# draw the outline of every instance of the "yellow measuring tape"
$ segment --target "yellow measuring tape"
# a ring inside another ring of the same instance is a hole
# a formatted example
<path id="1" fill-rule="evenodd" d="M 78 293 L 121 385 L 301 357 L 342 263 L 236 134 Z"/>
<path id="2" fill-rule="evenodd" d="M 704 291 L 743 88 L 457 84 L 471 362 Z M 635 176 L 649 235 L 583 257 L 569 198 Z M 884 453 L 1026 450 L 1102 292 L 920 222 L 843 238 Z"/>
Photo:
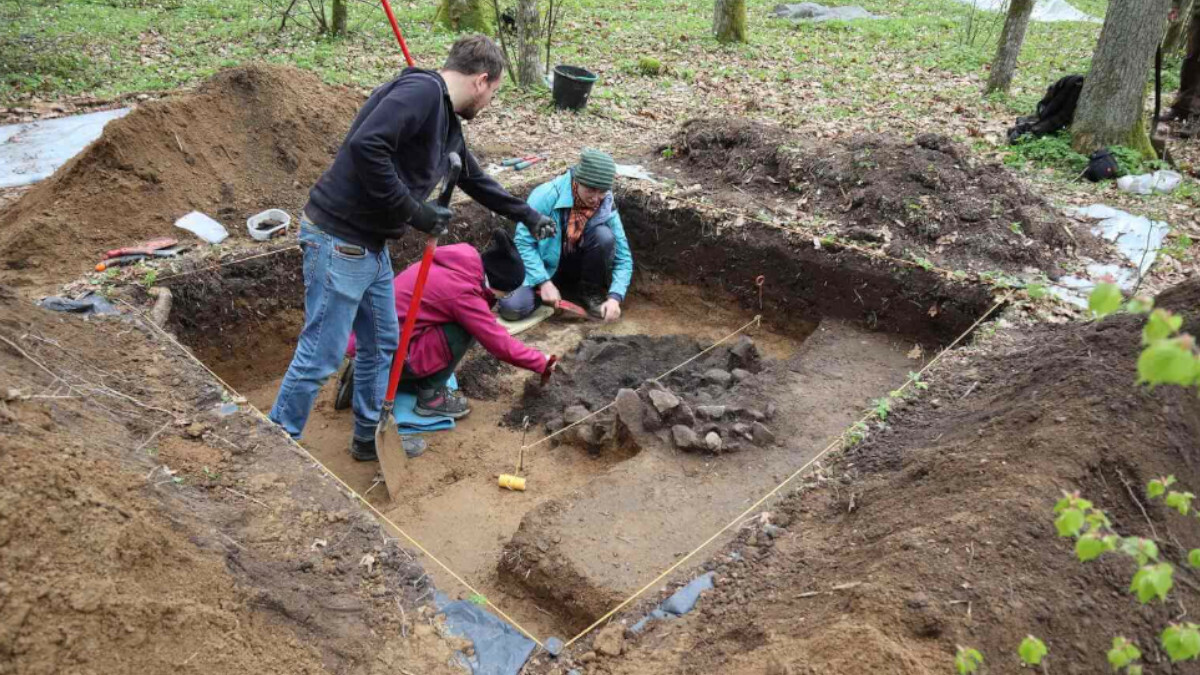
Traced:
<path id="1" fill-rule="evenodd" d="M 441 568 L 464 587 L 478 597 L 483 598 L 487 606 L 540 647 L 545 647 L 541 641 L 489 600 L 481 593 L 446 564 L 379 510 L 296 441 L 280 430 L 283 436 L 301 453 L 321 469 L 323 473 L 333 479 L 365 506 L 379 519 L 393 528 L 415 548 Z M 136 313 L 159 334 L 173 344 L 190 359 L 206 371 L 230 392 L 244 399 L 241 395 L 168 333 L 148 318 L 134 306 L 124 300 L 120 301 Z M 247 402 L 246 406 L 271 427 L 278 428 L 270 419 L 254 406 Z"/>
<path id="2" fill-rule="evenodd" d="M 742 512 L 727 524 L 652 580 L 565 643 L 564 648 L 569 647 L 633 602 L 647 591 L 656 586 L 673 572 L 749 515 L 824 456 L 842 444 L 847 434 L 855 427 L 868 421 L 874 413 L 868 413 L 844 431 L 825 448 Z M 948 351 L 956 346 L 988 317 L 1011 298 L 1012 291 L 1004 298 L 998 301 L 947 347 L 940 352 L 917 372 L 911 375 L 902 386 L 893 391 L 902 392 L 942 358 Z"/>
<path id="3" fill-rule="evenodd" d="M 765 503 L 819 460 L 842 444 L 851 429 L 868 421 L 873 413 L 869 413 L 858 420 L 822 450 L 715 533 L 646 584 L 564 644 L 564 649 L 577 642 L 654 587 Z M 468 590 L 485 600 L 486 605 L 543 649 L 545 644 L 483 595 L 469 583 L 368 501 L 297 442 L 284 434 L 294 447 L 369 509 L 376 517 L 396 530 L 406 540 Z M 964 339 L 999 308 L 1009 301 L 1015 291 L 1010 291 L 1004 298 L 1000 299 L 949 345 L 942 350 L 922 368 L 911 376 L 895 391 L 902 392 Z M 232 393 L 237 394 L 235 390 L 167 332 L 152 321 L 134 306 L 121 300 L 159 334 L 164 337 Z M 655 381 L 661 380 L 746 329 L 761 322 L 761 314 L 754 319 L 694 356 L 659 376 Z M 252 405 L 246 404 L 260 419 L 275 426 L 262 412 Z M 522 445 L 522 450 L 544 443 L 568 427 L 527 446 Z M 610 404 L 592 413 L 589 417 L 600 413 L 614 404 Z"/>

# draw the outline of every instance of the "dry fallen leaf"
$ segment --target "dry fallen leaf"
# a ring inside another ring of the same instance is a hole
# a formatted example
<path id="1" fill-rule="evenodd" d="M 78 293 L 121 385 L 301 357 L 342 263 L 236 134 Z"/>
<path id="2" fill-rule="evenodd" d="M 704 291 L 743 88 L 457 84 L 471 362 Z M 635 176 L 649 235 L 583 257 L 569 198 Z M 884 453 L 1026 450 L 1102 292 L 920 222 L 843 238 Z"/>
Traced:
<path id="1" fill-rule="evenodd" d="M 327 546 L 327 540 L 323 539 L 317 538 L 312 543 L 309 550 L 314 551 L 318 550 L 318 548 L 322 548 Z"/>
<path id="2" fill-rule="evenodd" d="M 363 556 L 360 561 L 358 565 L 367 567 L 368 574 L 373 571 L 373 567 L 376 563 L 376 559 L 373 555 L 368 553 Z"/>
<path id="3" fill-rule="evenodd" d="M 916 344 L 907 354 L 907 358 L 915 360 L 922 358 L 923 353 L 923 349 L 920 344 Z"/>

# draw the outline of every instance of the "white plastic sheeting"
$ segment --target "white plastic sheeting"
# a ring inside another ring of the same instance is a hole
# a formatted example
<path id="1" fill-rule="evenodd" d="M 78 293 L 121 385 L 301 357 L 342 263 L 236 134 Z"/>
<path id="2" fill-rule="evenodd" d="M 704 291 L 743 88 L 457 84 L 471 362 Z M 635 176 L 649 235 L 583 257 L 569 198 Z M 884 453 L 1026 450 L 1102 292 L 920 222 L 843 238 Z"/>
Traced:
<path id="1" fill-rule="evenodd" d="M 101 135 L 103 128 L 110 120 L 122 117 L 130 111 L 129 107 L 81 115 L 63 117 L 20 124 L 0 126 L 0 188 L 12 187 L 31 184 L 49 177 L 56 170 Z"/>
<path id="2" fill-rule="evenodd" d="M 1037 0 L 1030 18 L 1035 21 L 1048 22 L 1068 21 L 1081 22 L 1102 23 L 1102 19 L 1090 15 L 1075 8 L 1064 0 Z M 1006 11 L 1008 6 L 1008 0 L 954 0 L 963 4 L 972 5 L 981 10 L 995 12 Z"/>
<path id="3" fill-rule="evenodd" d="M 1092 233 L 1115 244 L 1121 256 L 1133 265 L 1093 262 L 1086 265 L 1084 274 L 1065 276 L 1057 280 L 1049 289 L 1052 294 L 1070 303 L 1086 308 L 1088 294 L 1103 277 L 1111 277 L 1122 290 L 1131 291 L 1136 285 L 1138 280 L 1148 272 L 1157 258 L 1158 253 L 1169 230 L 1167 223 L 1138 216 L 1101 204 L 1093 204 L 1087 207 L 1066 210 L 1067 215 L 1085 219 L 1097 221 L 1091 228 Z"/>

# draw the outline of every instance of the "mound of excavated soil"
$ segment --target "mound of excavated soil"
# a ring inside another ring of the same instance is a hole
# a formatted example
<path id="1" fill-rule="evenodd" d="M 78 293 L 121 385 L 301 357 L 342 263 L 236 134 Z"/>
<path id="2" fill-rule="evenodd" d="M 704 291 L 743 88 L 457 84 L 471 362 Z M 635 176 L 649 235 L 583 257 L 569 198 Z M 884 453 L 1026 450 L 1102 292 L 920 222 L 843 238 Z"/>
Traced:
<path id="1" fill-rule="evenodd" d="M 1200 587 L 1185 563 L 1188 549 L 1200 543 L 1200 525 L 1145 499 L 1144 487 L 1150 478 L 1173 473 L 1188 491 L 1200 486 L 1200 402 L 1193 392 L 1165 386 L 1149 391 L 1134 385 L 1142 317 L 1117 316 L 1098 323 L 1040 327 L 998 335 L 992 354 L 948 356 L 919 402 L 895 412 L 889 428 L 839 460 L 839 471 L 778 503 L 766 519 L 785 530 L 765 533 L 758 518 L 731 547 L 713 559 L 717 589 L 704 598 L 695 614 L 647 632 L 621 661 L 610 662 L 608 672 L 638 674 L 724 672 L 813 673 L 938 673 L 950 671 L 956 644 L 979 648 L 989 672 L 1020 672 L 1015 648 L 1030 633 L 1047 642 L 1052 672 L 1095 673 L 1107 670 L 1105 655 L 1114 635 L 1136 640 L 1150 668 L 1170 670 L 1157 633 L 1200 599 Z M 1171 603 L 1140 604 L 1127 590 L 1136 566 L 1124 556 L 1110 555 L 1083 565 L 1075 559 L 1072 542 L 1055 536 L 1052 508 L 1063 490 L 1078 490 L 1106 511 L 1122 534 L 1154 537 L 1177 568 Z M 1161 295 L 1159 303 L 1200 316 L 1196 303 L 1200 281 Z"/>
<path id="2" fill-rule="evenodd" d="M 822 216 L 843 238 L 871 246 L 882 246 L 891 256 L 914 260 L 922 258 L 944 267 L 974 271 L 1004 270 L 1013 272 L 1030 265 L 1054 272 L 1056 263 L 1071 246 L 1091 250 L 1099 246 L 1091 235 L 1068 222 L 1003 167 L 979 164 L 943 135 L 922 134 L 912 143 L 884 135 L 865 135 L 837 141 L 799 139 L 781 128 L 744 120 L 698 119 L 686 122 L 672 144 L 677 153 L 676 165 L 684 167 L 688 178 L 709 185 L 714 179 L 732 186 L 769 194 L 769 202 L 789 193 L 782 206 Z"/>
<path id="3" fill-rule="evenodd" d="M 243 411 L 223 418 L 213 412 L 222 397 L 210 377 L 135 320 L 122 318 L 84 320 L 34 308 L 0 285 L 0 555 L 0 673 L 221 673 L 240 674 L 450 672 L 453 644 L 435 635 L 430 608 L 418 607 L 431 589 L 420 565 L 336 487 L 296 453 L 278 433 Z"/>
<path id="4" fill-rule="evenodd" d="M 127 116 L 108 125 L 101 138 L 0 215 L 0 280 L 13 285 L 38 286 L 64 281 L 91 268 L 103 251 L 161 235 L 198 242 L 191 234 L 172 226 L 178 217 L 197 209 L 222 222 L 234 238 L 248 238 L 244 219 L 267 207 L 295 210 L 303 205 L 309 188 L 328 165 L 354 115 L 359 99 L 347 90 L 324 85 L 311 73 L 283 67 L 256 65 L 221 71 L 193 93 L 141 105 Z"/>

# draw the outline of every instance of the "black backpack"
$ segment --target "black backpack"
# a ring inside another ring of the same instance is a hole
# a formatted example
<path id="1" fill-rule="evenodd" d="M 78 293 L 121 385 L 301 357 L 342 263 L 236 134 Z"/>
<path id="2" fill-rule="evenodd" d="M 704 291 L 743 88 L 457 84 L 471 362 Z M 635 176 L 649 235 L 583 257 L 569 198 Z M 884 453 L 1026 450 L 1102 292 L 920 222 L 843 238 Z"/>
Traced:
<path id="1" fill-rule="evenodd" d="M 1119 165 L 1115 157 L 1108 148 L 1102 148 L 1091 155 L 1087 167 L 1081 176 L 1092 182 L 1116 178 L 1120 170 Z"/>
<path id="2" fill-rule="evenodd" d="M 1008 139 L 1010 144 L 1014 143 L 1026 133 L 1036 136 L 1052 134 L 1069 126 L 1073 119 L 1084 80 L 1083 75 L 1070 75 L 1062 78 L 1050 86 L 1042 100 L 1038 103 L 1034 116 L 1018 118 L 1016 125 L 1008 131 Z"/>

